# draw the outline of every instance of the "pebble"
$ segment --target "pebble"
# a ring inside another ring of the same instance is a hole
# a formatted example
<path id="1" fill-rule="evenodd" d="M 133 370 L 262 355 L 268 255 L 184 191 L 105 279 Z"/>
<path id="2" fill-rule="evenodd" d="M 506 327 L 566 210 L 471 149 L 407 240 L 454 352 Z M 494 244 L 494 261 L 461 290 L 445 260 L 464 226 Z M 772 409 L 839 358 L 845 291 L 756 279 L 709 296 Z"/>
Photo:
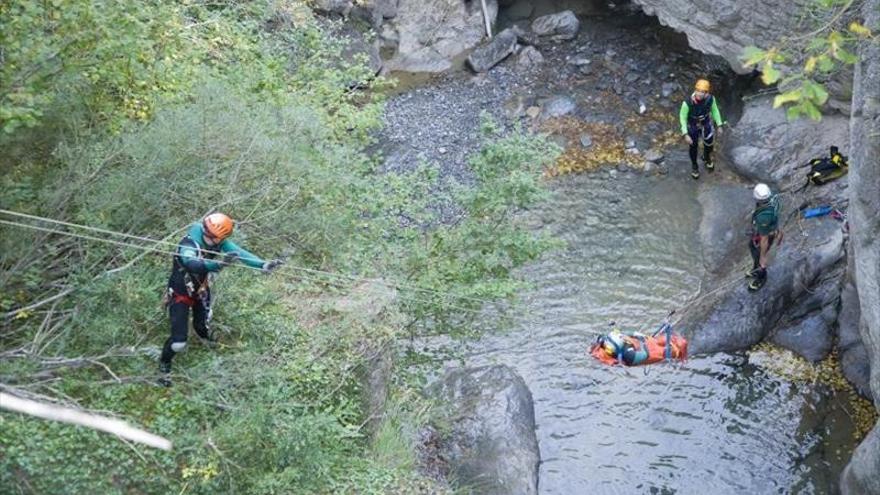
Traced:
<path id="1" fill-rule="evenodd" d="M 678 84 L 671 82 L 667 82 L 662 84 L 661 91 L 662 98 L 666 98 L 673 94 L 678 88 Z"/>
<path id="2" fill-rule="evenodd" d="M 659 163 L 663 161 L 665 157 L 663 153 L 656 149 L 651 149 L 646 152 L 645 157 L 646 160 L 653 163 Z"/>

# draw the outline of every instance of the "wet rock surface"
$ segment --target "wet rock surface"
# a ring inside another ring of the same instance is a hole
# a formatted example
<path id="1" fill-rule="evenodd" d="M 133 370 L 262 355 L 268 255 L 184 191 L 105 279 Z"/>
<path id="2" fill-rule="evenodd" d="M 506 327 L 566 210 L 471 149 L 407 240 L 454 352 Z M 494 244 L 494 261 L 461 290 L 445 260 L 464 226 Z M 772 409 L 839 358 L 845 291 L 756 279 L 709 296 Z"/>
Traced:
<path id="1" fill-rule="evenodd" d="M 846 377 L 855 387 L 860 394 L 870 399 L 873 395 L 870 384 L 870 361 L 861 336 L 862 327 L 860 307 L 857 290 L 852 277 L 853 264 L 849 263 L 847 269 L 847 277 L 841 293 L 841 302 L 837 324 L 837 345 L 840 355 L 841 366 Z M 852 260 L 852 248 L 850 244 L 848 256 Z"/>
<path id="2" fill-rule="evenodd" d="M 522 378 L 507 366 L 488 366 L 479 368 L 453 370 L 429 389 L 429 394 L 439 400 L 446 409 L 444 414 L 451 431 L 440 443 L 439 451 L 447 463 L 450 475 L 462 486 L 469 487 L 482 494 L 495 494 L 499 495 L 518 494 L 537 494 L 539 453 L 535 429 L 535 420 L 531 394 Z"/>
<path id="3" fill-rule="evenodd" d="M 797 29 L 804 21 L 800 15 L 807 2 L 800 0 L 793 1 L 779 0 L 714 1 L 710 0 L 634 0 L 647 14 L 657 16 L 663 24 L 686 34 L 692 47 L 700 52 L 722 56 L 735 68 L 741 67 L 739 57 L 744 47 L 749 45 L 760 46 L 771 46 L 779 33 Z M 751 69 L 741 68 L 740 71 L 746 72 Z"/>
<path id="4" fill-rule="evenodd" d="M 700 226 L 703 264 L 708 271 L 716 273 L 725 269 L 737 256 L 741 256 L 743 246 L 747 244 L 750 215 L 754 205 L 750 188 L 743 185 L 719 185 L 702 189 L 698 198 L 704 210 Z"/>
<path id="5" fill-rule="evenodd" d="M 765 338 L 781 323 L 785 324 L 790 317 L 788 312 L 798 308 L 797 301 L 810 291 L 814 291 L 825 283 L 825 275 L 836 270 L 842 271 L 844 258 L 843 234 L 838 223 L 831 218 L 826 221 L 812 222 L 806 226 L 805 231 L 809 236 L 803 243 L 788 242 L 776 247 L 775 257 L 768 268 L 768 279 L 764 287 L 757 292 L 748 292 L 744 275 L 752 262 L 748 255 L 741 261 L 732 265 L 723 278 L 707 285 L 719 290 L 704 299 L 680 324 L 689 329 L 691 352 L 695 354 L 711 352 L 740 350 L 752 346 Z M 747 251 L 747 244 L 743 242 L 743 251 Z M 831 283 L 839 283 L 838 278 Z"/>
<path id="6" fill-rule="evenodd" d="M 812 362 L 817 362 L 827 357 L 832 347 L 833 332 L 830 326 L 820 315 L 815 314 L 791 326 L 778 329 L 771 337 L 771 342 L 795 352 Z"/>
<path id="7" fill-rule="evenodd" d="M 692 349 L 696 352 L 742 349 L 772 335 L 774 341 L 812 360 L 825 355 L 836 323 L 846 266 L 846 230 L 843 222 L 827 217 L 803 219 L 801 210 L 828 203 L 846 211 L 847 180 L 839 180 L 821 187 L 802 187 L 806 182 L 806 169 L 802 165 L 812 158 L 827 155 L 829 146 L 845 142 L 848 126 L 844 117 L 827 117 L 820 122 L 804 121 L 789 122 L 782 111 L 773 109 L 769 99 L 758 97 L 746 103 L 740 119 L 722 141 L 731 169 L 750 180 L 749 188 L 758 181 L 766 182 L 779 194 L 782 205 L 781 227 L 784 242 L 772 247 L 768 283 L 757 293 L 746 292 L 743 274 L 752 266 L 747 246 L 752 206 L 749 190 L 718 189 L 700 194 L 705 208 L 701 233 L 705 265 L 713 273 L 704 286 L 711 289 L 703 308 L 688 317 L 688 325 L 696 329 Z M 739 239 L 731 243 L 724 243 L 728 239 Z"/>
<path id="8" fill-rule="evenodd" d="M 746 104 L 741 119 L 736 124 L 729 136 L 722 140 L 722 146 L 735 171 L 746 178 L 785 188 L 796 188 L 806 183 L 806 164 L 810 159 L 828 155 L 830 146 L 836 144 L 844 154 L 848 154 L 848 118 L 841 116 L 827 116 L 818 122 L 807 119 L 789 121 L 782 110 L 772 108 L 772 97 L 754 98 Z M 839 200 L 844 196 L 838 191 L 847 181 L 838 181 L 822 188 Z M 794 200 L 801 199 L 799 194 Z"/>
<path id="9" fill-rule="evenodd" d="M 880 132 L 880 43 L 862 43 L 857 56 L 862 61 L 856 66 L 852 104 L 851 167 L 849 181 L 851 185 L 849 193 L 851 223 L 858 228 L 853 228 L 854 278 L 860 305 L 860 334 L 870 360 L 870 382 L 876 407 L 880 396 L 880 242 L 880 159 L 880 139 L 876 139 Z M 844 494 L 880 493 L 880 424 L 878 424 L 858 448 L 842 476 L 841 489 Z M 880 31 L 880 0 L 866 0 L 861 13 L 868 28 L 875 32 Z"/>

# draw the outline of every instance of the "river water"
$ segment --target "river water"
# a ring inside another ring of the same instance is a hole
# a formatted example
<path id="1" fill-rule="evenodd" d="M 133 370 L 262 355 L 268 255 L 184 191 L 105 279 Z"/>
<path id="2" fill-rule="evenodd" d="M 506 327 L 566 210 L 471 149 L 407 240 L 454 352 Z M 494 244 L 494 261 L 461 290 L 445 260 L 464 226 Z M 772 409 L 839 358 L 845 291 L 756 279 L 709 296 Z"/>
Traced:
<path id="1" fill-rule="evenodd" d="M 693 358 L 682 364 L 662 364 L 638 368 L 608 367 L 584 353 L 590 342 L 613 321 L 623 328 L 652 331 L 671 308 L 683 308 L 698 289 L 702 268 L 697 232 L 701 214 L 696 186 L 683 167 L 667 176 L 640 176 L 607 172 L 568 176 L 553 180 L 554 199 L 528 215 L 536 228 L 549 228 L 569 245 L 522 271 L 534 287 L 522 296 L 529 322 L 498 330 L 466 347 L 467 365 L 506 364 L 523 376 L 533 395 L 541 457 L 539 492 L 543 494 L 629 493 L 835 493 L 837 478 L 853 448 L 851 422 L 820 387 L 795 386 L 749 362 L 749 356 L 722 354 Z"/>

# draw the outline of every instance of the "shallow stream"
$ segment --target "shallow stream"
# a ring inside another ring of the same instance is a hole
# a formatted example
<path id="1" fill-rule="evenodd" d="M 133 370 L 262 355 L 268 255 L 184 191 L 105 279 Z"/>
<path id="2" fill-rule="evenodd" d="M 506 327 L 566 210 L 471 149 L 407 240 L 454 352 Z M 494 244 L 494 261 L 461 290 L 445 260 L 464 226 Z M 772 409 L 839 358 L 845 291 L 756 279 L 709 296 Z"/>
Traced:
<path id="1" fill-rule="evenodd" d="M 612 320 L 623 328 L 652 331 L 671 308 L 682 309 L 698 288 L 702 272 L 697 232 L 701 211 L 696 199 L 696 187 L 684 173 L 651 177 L 601 172 L 558 178 L 553 184 L 557 197 L 534 214 L 534 223 L 549 228 L 568 242 L 568 247 L 523 271 L 535 288 L 522 296 L 530 320 L 541 323 L 518 325 L 470 344 L 466 353 L 468 365 L 499 363 L 511 366 L 524 378 L 533 394 L 541 455 L 540 490 L 541 494 L 622 493 L 834 493 L 839 473 L 853 449 L 851 421 L 820 386 L 796 386 L 749 362 L 749 356 L 721 354 L 690 359 L 684 364 L 628 368 L 605 366 L 584 353 L 596 332 L 605 330 Z"/>

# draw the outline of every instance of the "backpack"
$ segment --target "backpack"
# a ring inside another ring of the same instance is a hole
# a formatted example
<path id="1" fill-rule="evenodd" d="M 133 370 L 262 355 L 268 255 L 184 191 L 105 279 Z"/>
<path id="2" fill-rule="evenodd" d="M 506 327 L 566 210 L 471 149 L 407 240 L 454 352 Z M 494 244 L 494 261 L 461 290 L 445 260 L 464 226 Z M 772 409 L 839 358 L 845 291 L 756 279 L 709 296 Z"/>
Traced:
<path id="1" fill-rule="evenodd" d="M 821 185 L 846 175 L 848 171 L 848 167 L 847 158 L 841 154 L 836 146 L 830 146 L 830 157 L 815 158 L 809 161 L 810 170 L 808 174 L 808 184 Z"/>
<path id="2" fill-rule="evenodd" d="M 766 204 L 756 209 L 753 213 L 752 218 L 752 222 L 755 232 L 762 235 L 766 235 L 778 229 L 778 224 L 781 208 L 781 202 L 777 194 L 773 194 L 769 199 Z"/>

